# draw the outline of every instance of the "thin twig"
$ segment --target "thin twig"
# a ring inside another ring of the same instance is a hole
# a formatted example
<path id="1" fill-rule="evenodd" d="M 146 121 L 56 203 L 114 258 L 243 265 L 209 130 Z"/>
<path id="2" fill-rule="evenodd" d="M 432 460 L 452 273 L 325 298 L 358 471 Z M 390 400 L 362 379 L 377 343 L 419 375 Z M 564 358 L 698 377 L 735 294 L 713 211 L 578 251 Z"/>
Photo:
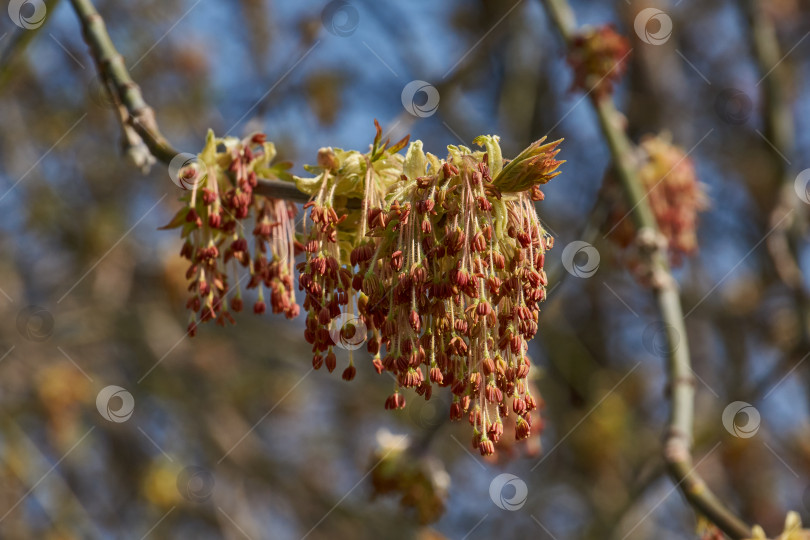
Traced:
<path id="1" fill-rule="evenodd" d="M 692 465 L 691 447 L 692 443 L 694 410 L 694 384 L 687 338 L 678 288 L 671 273 L 656 220 L 645 195 L 632 155 L 633 145 L 623 128 L 621 118 L 609 96 L 599 97 L 593 92 L 590 98 L 596 110 L 600 124 L 613 158 L 616 173 L 632 211 L 631 216 L 636 227 L 642 253 L 655 276 L 653 289 L 661 318 L 665 324 L 669 343 L 668 358 L 670 414 L 663 452 L 669 472 L 678 487 L 692 506 L 715 524 L 733 539 L 742 539 L 750 536 L 750 528 L 725 507 L 710 491 Z M 568 46 L 576 30 L 576 19 L 566 0 L 544 0 L 548 13 Z"/>
<path id="2" fill-rule="evenodd" d="M 144 100 L 139 87 L 132 79 L 122 56 L 115 47 L 108 33 L 103 19 L 96 9 L 91 0 L 70 0 L 81 24 L 83 35 L 102 78 L 113 102 L 122 105 L 128 114 L 125 125 L 126 130 L 128 125 L 141 137 L 151 153 L 158 159 L 167 163 L 179 153 L 171 147 L 158 129 L 153 110 Z"/>
<path id="3" fill-rule="evenodd" d="M 103 19 L 94 6 L 92 0 L 70 0 L 78 17 L 82 31 L 105 87 L 110 95 L 112 101 L 119 106 L 119 115 L 125 135 L 125 145 L 138 166 L 142 168 L 149 163 L 143 157 L 137 155 L 139 143 L 143 143 L 151 156 L 168 165 L 180 152 L 174 148 L 159 130 L 153 109 L 145 101 L 139 87 L 131 77 L 122 56 L 117 50 L 107 30 Z M 305 202 L 309 200 L 309 196 L 299 191 L 293 183 L 275 180 L 261 179 L 255 192 L 266 197 L 287 199 L 296 202 Z"/>

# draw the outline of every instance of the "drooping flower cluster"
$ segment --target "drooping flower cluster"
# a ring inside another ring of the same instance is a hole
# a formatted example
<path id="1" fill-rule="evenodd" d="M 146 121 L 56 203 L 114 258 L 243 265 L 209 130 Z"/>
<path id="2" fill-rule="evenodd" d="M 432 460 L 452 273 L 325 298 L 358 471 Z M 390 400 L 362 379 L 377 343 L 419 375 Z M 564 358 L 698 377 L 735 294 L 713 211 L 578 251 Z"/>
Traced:
<path id="1" fill-rule="evenodd" d="M 596 97 L 602 97 L 611 93 L 614 85 L 620 78 L 626 70 L 626 58 L 631 50 L 628 40 L 617 32 L 613 26 L 608 24 L 595 27 L 587 27 L 578 32 L 572 39 L 569 49 L 568 61 L 574 71 L 574 78 L 573 87 L 586 92 L 593 92 Z"/>
<path id="2" fill-rule="evenodd" d="M 450 484 L 450 477 L 439 460 L 429 455 L 419 455 L 414 449 L 411 442 L 404 436 L 397 436 L 381 429 L 377 434 L 377 447 L 370 460 L 371 482 L 374 497 L 381 495 L 399 495 L 401 506 L 413 508 L 421 526 L 437 521 L 445 511 L 445 504 Z"/>
<path id="3" fill-rule="evenodd" d="M 639 146 L 639 175 L 643 186 L 647 194 L 647 200 L 655 216 L 659 228 L 666 241 L 672 264 L 680 264 L 683 257 L 694 254 L 698 247 L 696 234 L 697 230 L 698 214 L 708 208 L 708 200 L 704 186 L 698 179 L 694 164 L 682 148 L 672 144 L 668 135 L 658 136 L 649 135 L 643 138 Z M 622 246 L 628 246 L 633 240 L 636 233 L 631 221 L 627 217 L 627 205 L 614 196 L 611 215 L 608 220 L 611 228 L 610 236 Z"/>
<path id="4" fill-rule="evenodd" d="M 473 445 L 485 456 L 493 453 L 507 417 L 514 415 L 516 440 L 530 436 L 532 411 L 538 406 L 525 381 L 531 366 L 526 356 L 527 342 L 536 333 L 539 305 L 545 298 L 544 252 L 554 244 L 537 217 L 533 202 L 544 197 L 538 186 L 557 174 L 557 143 L 536 142 L 505 166 L 497 137 L 483 136 L 475 140 L 485 151 L 450 145 L 447 160 L 423 152 L 420 140 L 411 144 L 404 160 L 379 143 L 380 131 L 369 154 L 322 149 L 315 179 L 298 179 L 299 188 L 316 196 L 310 205 L 313 228 L 305 243 L 306 261 L 299 264 L 299 287 L 306 291 L 307 339 L 313 346 L 313 366 L 335 369 L 334 345 L 362 342 L 369 332 L 368 348 L 377 372 L 390 371 L 396 378 L 395 390 L 384 405 L 389 410 L 406 406 L 402 388 L 411 388 L 429 400 L 434 386 L 450 387 L 453 398 L 449 417 L 460 420 L 466 414 L 473 427 Z M 337 213 L 336 196 L 357 193 L 363 188 L 362 209 Z M 343 378 L 352 379 L 355 370 L 351 359 Z"/>
<path id="5" fill-rule="evenodd" d="M 198 158 L 190 158 L 174 171 L 170 171 L 188 191 L 183 198 L 185 204 L 164 229 L 179 228 L 185 240 L 180 255 L 189 261 L 187 273 L 190 294 L 186 306 L 190 310 L 188 332 L 192 337 L 196 334 L 198 322 L 215 321 L 221 325 L 234 320 L 230 312 L 240 312 L 243 306 L 241 282 L 248 278 L 246 288 L 258 288 L 258 299 L 252 309 L 258 315 L 266 310 L 265 289 L 269 290 L 273 313 L 283 313 L 290 319 L 299 313 L 293 290 L 294 239 L 293 220 L 296 210 L 294 204 L 281 200 L 256 196 L 254 192 L 259 177 L 290 178 L 286 171 L 288 164 L 270 165 L 276 154 L 274 145 L 260 133 L 241 140 L 234 138 L 217 138 L 209 131 L 205 147 Z M 239 268 L 245 269 L 239 279 Z"/>
<path id="6" fill-rule="evenodd" d="M 370 205 L 382 200 L 385 194 L 398 180 L 402 171 L 403 155 L 396 153 L 407 144 L 407 138 L 391 147 L 381 142 L 382 132 L 377 123 L 377 135 L 369 153 L 327 148 L 321 149 L 318 156 L 318 165 L 306 167 L 311 172 L 318 174 L 312 179 L 296 178 L 296 185 L 300 190 L 314 197 L 307 205 L 312 226 L 304 237 L 305 261 L 298 264 L 299 276 L 299 289 L 305 292 L 304 309 L 307 313 L 305 339 L 313 345 L 313 368 L 318 369 L 325 363 L 329 373 L 336 369 L 335 345 L 353 351 L 363 345 L 367 338 L 367 327 L 358 314 L 360 283 L 355 281 L 351 254 L 357 245 L 365 240 L 366 220 L 362 217 Z M 345 380 L 352 380 L 357 372 L 351 354 L 349 364 L 342 373 Z M 354 199 L 363 198 L 362 208 L 348 209 L 350 197 Z M 367 347 L 372 354 L 379 354 L 379 341 L 372 340 Z"/>
<path id="7" fill-rule="evenodd" d="M 328 148 L 319 150 L 317 165 L 307 167 L 313 178 L 290 177 L 284 164 L 270 166 L 276 150 L 259 134 L 243 140 L 209 138 L 197 162 L 180 169 L 181 184 L 190 186 L 185 206 L 166 228 L 181 227 L 185 242 L 181 254 L 189 260 L 189 333 L 195 334 L 197 322 L 233 320 L 229 312 L 242 309 L 240 280 L 250 277 L 246 287 L 259 289 L 253 312 L 265 312 L 264 288 L 270 290 L 272 310 L 292 318 L 300 311 L 293 294 L 294 255 L 301 250 L 306 256 L 296 265 L 306 318 L 305 339 L 312 345 L 314 369 L 325 366 L 330 372 L 337 368 L 336 346 L 352 351 L 365 344 L 377 373 L 392 373 L 396 388 L 384 403 L 387 410 L 405 407 L 404 388 L 430 399 L 434 386 L 449 387 L 453 397 L 449 415 L 454 421 L 466 415 L 473 428 L 473 445 L 484 455 L 492 454 L 506 426 L 513 426 L 516 441 L 528 438 L 540 399 L 526 383 L 530 368 L 526 344 L 537 332 L 540 303 L 546 298 L 545 252 L 554 244 L 536 214 L 534 203 L 544 198 L 539 186 L 558 174 L 558 142 L 537 141 L 511 161 L 503 160 L 497 136 L 481 136 L 474 141 L 484 150 L 449 145 L 446 160 L 424 152 L 420 140 L 409 145 L 406 157 L 399 153 L 408 143 L 407 137 L 390 147 L 377 123 L 377 134 L 368 153 Z M 293 204 L 255 195 L 259 177 L 294 180 L 298 189 L 312 198 L 305 206 L 310 219 L 298 237 L 291 222 L 296 210 Z M 351 351 L 342 378 L 352 380 L 357 372 Z"/>

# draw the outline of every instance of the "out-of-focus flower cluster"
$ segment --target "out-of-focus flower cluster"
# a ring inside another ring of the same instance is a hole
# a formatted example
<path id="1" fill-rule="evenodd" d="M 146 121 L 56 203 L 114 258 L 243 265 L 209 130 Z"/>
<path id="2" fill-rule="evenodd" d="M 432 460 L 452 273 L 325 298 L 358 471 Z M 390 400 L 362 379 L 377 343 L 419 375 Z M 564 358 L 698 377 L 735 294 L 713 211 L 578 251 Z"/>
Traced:
<path id="1" fill-rule="evenodd" d="M 180 228 L 184 242 L 180 255 L 188 260 L 189 297 L 186 306 L 190 311 L 188 333 L 195 336 L 198 322 L 215 321 L 223 326 L 227 321 L 234 322 L 231 312 L 240 312 L 243 306 L 241 287 L 244 280 L 248 289 L 258 289 L 258 298 L 253 307 L 254 313 L 261 314 L 266 310 L 265 289 L 269 290 L 271 310 L 293 319 L 299 312 L 293 293 L 294 238 L 293 218 L 296 212 L 295 205 L 286 201 L 258 196 L 254 193 L 259 178 L 291 178 L 286 171 L 290 165 L 285 163 L 271 165 L 276 153 L 273 143 L 266 141 L 264 134 L 256 134 L 241 140 L 236 138 L 217 138 L 209 131 L 206 144 L 198 159 L 178 171 L 181 183 L 190 189 L 183 197 L 185 204 L 164 229 Z M 247 270 L 240 280 L 239 267 Z"/>
<path id="2" fill-rule="evenodd" d="M 810 529 L 803 529 L 801 519 L 798 513 L 790 511 L 787 515 L 784 530 L 781 534 L 772 540 L 810 540 Z M 762 528 L 758 525 L 753 527 L 752 536 L 749 540 L 769 540 Z"/>
<path id="3" fill-rule="evenodd" d="M 407 138 L 391 146 L 382 141 L 380 126 L 368 153 L 328 148 L 319 150 L 317 165 L 307 167 L 314 177 L 294 179 L 299 190 L 313 197 L 305 206 L 311 219 L 300 236 L 305 258 L 297 266 L 306 320 L 305 339 L 312 344 L 314 369 L 325 365 L 330 372 L 337 368 L 336 346 L 354 350 L 365 342 L 376 372 L 394 374 L 395 388 L 384 404 L 387 410 L 405 407 L 404 388 L 430 399 L 434 386 L 449 387 L 453 397 L 449 415 L 454 421 L 466 416 L 473 428 L 472 446 L 489 456 L 510 424 L 518 441 L 531 434 L 534 411 L 542 401 L 526 384 L 531 362 L 526 355 L 527 343 L 536 333 L 540 306 L 546 295 L 545 251 L 553 246 L 553 239 L 541 225 L 533 203 L 544 198 L 539 186 L 558 174 L 558 143 L 535 142 L 512 161 L 503 160 L 497 136 L 481 136 L 474 141 L 484 150 L 449 145 L 446 160 L 424 152 L 420 140 L 409 145 L 406 156 L 397 153 L 407 145 Z M 292 237 L 290 204 L 252 197 L 256 174 L 281 173 L 269 167 L 273 147 L 256 137 L 245 141 L 232 141 L 224 155 L 206 149 L 200 158 L 208 169 L 208 181 L 227 194 L 220 199 L 213 188 L 206 188 L 207 199 L 200 205 L 192 191 L 190 210 L 175 219 L 189 238 L 183 253 L 191 260 L 192 303 L 200 301 L 206 321 L 227 313 L 225 297 L 229 291 L 223 265 L 231 259 L 250 269 L 251 286 L 258 286 L 262 305 L 262 287 L 272 287 L 274 310 L 293 316 L 297 311 L 291 292 Z M 236 225 L 250 213 L 267 227 L 255 225 L 256 249 L 251 256 Z M 206 223 L 219 204 L 236 215 L 227 225 Z M 352 354 L 342 376 L 349 381 L 356 375 Z M 243 205 L 228 202 L 246 193 Z M 261 144 L 262 152 L 253 152 L 251 144 Z"/>
<path id="4" fill-rule="evenodd" d="M 696 234 L 698 213 L 708 208 L 708 198 L 703 184 L 699 182 L 693 161 L 686 154 L 683 149 L 671 143 L 668 137 L 647 136 L 641 142 L 644 161 L 639 171 L 642 182 L 647 191 L 650 205 L 656 217 L 660 230 L 668 240 L 670 253 L 677 261 L 681 255 L 691 255 L 696 252 L 698 247 Z"/>
<path id="5" fill-rule="evenodd" d="M 401 505 L 415 510 L 419 524 L 424 525 L 438 520 L 445 511 L 445 502 L 450 484 L 450 477 L 439 460 L 430 456 L 419 456 L 419 449 L 413 448 L 405 436 L 398 437 L 386 431 L 382 431 L 377 434 L 378 447 L 371 458 L 371 481 L 375 496 L 394 494 L 399 495 Z"/>
<path id="6" fill-rule="evenodd" d="M 595 96 L 601 98 L 612 93 L 613 87 L 626 70 L 626 58 L 631 50 L 628 40 L 617 32 L 612 25 L 603 25 L 596 27 L 586 27 L 579 31 L 572 39 L 569 49 L 568 62 L 572 66 L 574 73 L 573 87 L 586 92 L 593 92 Z"/>
<path id="7" fill-rule="evenodd" d="M 680 264 L 683 256 L 693 255 L 698 250 L 697 235 L 698 214 L 709 207 L 704 185 L 698 179 L 694 164 L 682 148 L 671 143 L 669 135 L 657 136 L 649 135 L 643 138 L 639 146 L 639 175 L 647 196 L 647 200 L 655 216 L 659 228 L 666 240 L 672 264 Z M 607 224 L 611 232 L 610 236 L 622 246 L 627 246 L 633 241 L 636 232 L 628 215 L 627 205 L 615 193 L 612 197 L 611 212 Z"/>

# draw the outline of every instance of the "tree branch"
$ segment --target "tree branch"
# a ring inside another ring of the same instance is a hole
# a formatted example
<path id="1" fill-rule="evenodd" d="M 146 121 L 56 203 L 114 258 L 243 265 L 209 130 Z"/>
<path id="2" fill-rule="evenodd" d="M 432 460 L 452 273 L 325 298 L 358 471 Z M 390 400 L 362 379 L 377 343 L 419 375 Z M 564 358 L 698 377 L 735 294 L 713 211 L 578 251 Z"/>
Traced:
<path id="1" fill-rule="evenodd" d="M 70 0 L 79 20 L 83 35 L 101 77 L 112 101 L 118 106 L 120 119 L 124 133 L 124 145 L 132 160 L 141 168 L 148 168 L 150 161 L 141 151 L 144 146 L 150 156 L 168 165 L 180 152 L 174 148 L 159 130 L 153 109 L 145 101 L 139 87 L 131 77 L 122 56 L 117 50 L 107 30 L 103 19 L 94 6 L 92 0 Z M 274 180 L 260 179 L 255 192 L 266 197 L 286 199 L 296 202 L 308 202 L 309 196 L 297 190 L 293 183 Z"/>
<path id="2" fill-rule="evenodd" d="M 46 0 L 45 5 L 46 18 L 39 27 L 31 29 L 19 29 L 9 38 L 9 42 L 0 54 L 0 87 L 3 87 L 13 72 L 12 68 L 17 59 L 25 50 L 51 18 L 46 15 L 53 12 L 60 0 Z"/>
<path id="3" fill-rule="evenodd" d="M 609 95 L 601 98 L 591 92 L 590 98 L 596 110 L 602 130 L 612 155 L 617 176 L 631 208 L 631 216 L 636 227 L 640 252 L 653 272 L 653 289 L 661 318 L 665 325 L 669 344 L 667 358 L 669 377 L 670 416 L 664 441 L 663 454 L 670 474 L 678 487 L 692 506 L 735 540 L 750 537 L 750 528 L 726 508 L 710 491 L 692 465 L 691 451 L 694 411 L 694 381 L 678 287 L 671 273 L 657 222 L 648 202 L 632 156 L 633 144 L 625 132 L 622 119 Z M 550 18 L 568 46 L 573 38 L 576 28 L 575 16 L 566 0 L 543 0 Z"/>
<path id="4" fill-rule="evenodd" d="M 798 260 L 798 248 L 802 241 L 804 225 L 800 208 L 804 203 L 797 198 L 794 189 L 794 179 L 785 160 L 795 152 L 795 126 L 791 110 L 784 91 L 787 78 L 773 19 L 765 12 L 762 0 L 747 0 L 744 5 L 751 29 L 753 49 L 758 69 L 762 77 L 765 131 L 764 135 L 770 144 L 767 149 L 774 163 L 776 181 L 780 186 L 779 196 L 769 218 L 769 226 L 775 229 L 767 241 L 768 250 L 779 279 L 797 295 L 799 317 L 802 323 L 802 339 L 797 349 L 802 350 L 810 341 L 810 293 L 804 284 L 804 279 Z"/>

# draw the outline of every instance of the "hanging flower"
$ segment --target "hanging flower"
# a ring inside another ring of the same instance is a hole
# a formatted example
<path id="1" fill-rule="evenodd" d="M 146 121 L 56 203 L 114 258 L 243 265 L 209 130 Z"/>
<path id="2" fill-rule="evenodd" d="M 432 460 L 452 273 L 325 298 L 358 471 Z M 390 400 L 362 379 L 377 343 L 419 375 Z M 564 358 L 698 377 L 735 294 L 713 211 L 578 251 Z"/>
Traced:
<path id="1" fill-rule="evenodd" d="M 388 371 L 396 377 L 395 389 L 385 402 L 386 410 L 405 407 L 404 389 L 410 389 L 429 400 L 435 387 L 448 387 L 453 395 L 450 416 L 454 420 L 466 416 L 473 428 L 472 445 L 484 455 L 492 454 L 504 431 L 504 422 L 513 415 L 514 438 L 527 439 L 538 400 L 525 382 L 531 365 L 526 355 L 527 342 L 536 334 L 539 306 L 546 296 L 545 252 L 554 242 L 539 222 L 532 200 L 543 199 L 538 186 L 558 174 L 557 143 L 536 142 L 505 166 L 497 137 L 483 136 L 474 141 L 487 151 L 475 151 L 462 146 L 449 146 L 446 160 L 424 152 L 420 140 L 411 144 L 404 160 L 379 145 L 379 136 L 367 155 L 332 151 L 328 160 L 333 168 L 316 167 L 317 178 L 297 180 L 299 186 L 316 195 L 310 206 L 313 228 L 306 243 L 307 261 L 300 264 L 299 286 L 307 293 L 307 340 L 313 344 L 313 365 L 320 367 L 324 353 L 329 358 L 338 342 L 334 326 L 340 316 L 349 313 L 359 321 L 377 372 Z M 335 197 L 361 193 L 364 201 L 361 211 L 336 212 Z"/>
<path id="2" fill-rule="evenodd" d="M 287 177 L 288 164 L 270 165 L 276 154 L 274 145 L 266 141 L 264 134 L 256 134 L 241 140 L 234 138 L 217 138 L 209 131 L 205 147 L 196 161 L 176 172 L 189 191 L 181 198 L 185 204 L 163 229 L 180 228 L 184 242 L 180 255 L 189 261 L 187 275 L 190 295 L 185 307 L 190 310 L 188 332 L 192 337 L 196 334 L 198 322 L 215 321 L 223 326 L 226 321 L 234 322 L 231 312 L 239 312 L 244 307 L 240 284 L 247 279 L 246 288 L 258 288 L 258 298 L 253 307 L 254 314 L 265 313 L 268 299 L 273 313 L 283 313 L 290 319 L 299 313 L 293 291 L 294 240 L 293 220 L 296 210 L 292 203 L 258 196 L 254 193 L 259 177 L 280 178 Z"/>
<path id="3" fill-rule="evenodd" d="M 540 186 L 558 174 L 558 142 L 536 141 L 510 162 L 502 158 L 498 136 L 479 136 L 474 142 L 484 150 L 449 145 L 446 160 L 423 151 L 421 140 L 411 143 L 404 157 L 398 152 L 408 144 L 408 137 L 390 146 L 377 123 L 377 134 L 367 153 L 329 148 L 319 150 L 316 165 L 305 167 L 314 177 L 287 177 L 284 167 L 269 165 L 276 152 L 260 135 L 245 140 L 215 139 L 212 134 L 200 157 L 208 176 L 194 185 L 184 208 L 169 226 L 182 226 L 186 242 L 182 253 L 189 261 L 191 333 L 196 329 L 196 312 L 202 321 L 230 319 L 227 306 L 229 279 L 237 282 L 232 308 L 242 304 L 236 276 L 242 266 L 250 277 L 247 288 L 259 288 L 254 313 L 266 311 L 265 289 L 269 290 L 272 312 L 296 316 L 291 277 L 295 241 L 291 221 L 295 211 L 292 204 L 254 196 L 258 176 L 286 177 L 312 199 L 305 206 L 311 222 L 300 235 L 304 258 L 296 265 L 306 318 L 305 340 L 312 345 L 312 366 L 337 370 L 336 346 L 350 351 L 348 364 L 340 371 L 347 382 L 357 374 L 352 351 L 365 344 L 377 373 L 391 372 L 396 384 L 383 406 L 389 410 L 405 408 L 408 388 L 429 400 L 435 387 L 448 387 L 453 396 L 449 415 L 454 421 L 466 417 L 473 428 L 472 445 L 483 455 L 492 455 L 507 426 L 518 441 L 539 430 L 536 412 L 541 399 L 526 382 L 530 369 L 526 343 L 537 333 L 540 305 L 546 297 L 545 253 L 554 241 L 541 224 L 533 203 L 544 199 Z M 252 242 L 247 241 L 243 220 L 253 219 Z M 221 142 L 227 151 L 216 153 Z"/>
<path id="4" fill-rule="evenodd" d="M 336 368 L 336 357 L 333 349 L 337 344 L 353 350 L 366 341 L 367 329 L 366 323 L 357 317 L 361 284 L 355 283 L 352 268 L 357 262 L 357 252 L 370 259 L 373 253 L 373 242 L 366 238 L 367 219 L 363 218 L 371 206 L 379 203 L 398 180 L 402 170 L 403 156 L 396 153 L 407 144 L 407 138 L 388 148 L 388 141 L 381 142 L 382 130 L 377 123 L 377 135 L 368 153 L 327 148 L 319 150 L 318 165 L 305 167 L 316 177 L 295 179 L 298 189 L 314 197 L 306 206 L 312 226 L 304 235 L 305 261 L 298 264 L 299 288 L 305 292 L 304 308 L 307 312 L 305 339 L 313 345 L 313 367 L 319 370 L 324 359 L 330 372 Z M 345 380 L 353 379 L 355 372 L 351 353 L 350 364 L 343 372 Z M 363 205 L 353 210 L 348 209 L 348 198 L 361 198 Z M 400 408 L 404 403 L 402 396 L 398 396 L 385 408 Z M 373 353 L 379 355 L 379 346 Z"/>

